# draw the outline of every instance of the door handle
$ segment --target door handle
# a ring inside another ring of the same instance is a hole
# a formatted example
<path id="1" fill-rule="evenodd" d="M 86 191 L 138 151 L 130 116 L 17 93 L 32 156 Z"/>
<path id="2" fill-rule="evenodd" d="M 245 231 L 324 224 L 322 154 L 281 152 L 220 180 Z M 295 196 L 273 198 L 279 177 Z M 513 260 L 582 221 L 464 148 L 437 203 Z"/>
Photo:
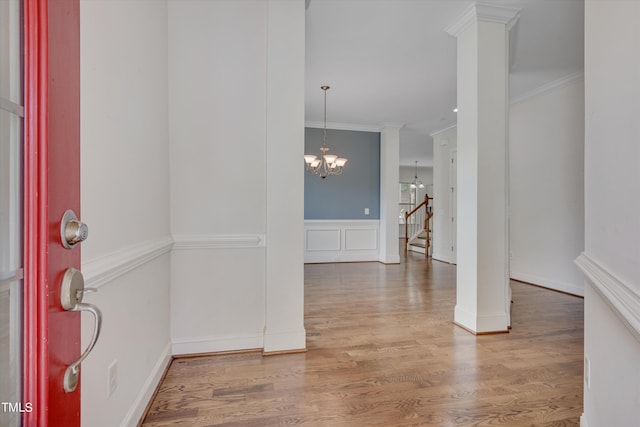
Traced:
<path id="1" fill-rule="evenodd" d="M 94 305 L 82 302 L 83 295 L 88 292 L 94 292 L 98 290 L 91 288 L 85 288 L 83 275 L 79 270 L 72 268 L 68 268 L 63 277 L 61 287 L 61 304 L 64 309 L 68 311 L 85 311 L 91 313 L 94 318 L 94 327 L 91 341 L 81 356 L 66 369 L 64 377 L 64 388 L 65 392 L 73 392 L 77 387 L 79 376 L 79 367 L 93 349 L 97 341 L 100 334 L 102 321 L 102 315 L 99 309 Z"/>

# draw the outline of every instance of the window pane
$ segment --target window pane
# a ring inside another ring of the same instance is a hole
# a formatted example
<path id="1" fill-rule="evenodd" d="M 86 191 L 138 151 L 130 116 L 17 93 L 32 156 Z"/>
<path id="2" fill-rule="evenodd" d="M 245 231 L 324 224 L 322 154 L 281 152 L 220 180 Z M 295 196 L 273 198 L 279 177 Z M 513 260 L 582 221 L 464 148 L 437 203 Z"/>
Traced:
<path id="1" fill-rule="evenodd" d="M 21 74 L 21 39 L 20 41 L 21 29 L 20 0 L 0 0 L 0 52 L 3 52 L 0 56 L 0 97 L 8 100 L 18 105 L 22 105 Z"/>
<path id="2" fill-rule="evenodd" d="M 21 343 L 20 339 L 21 321 L 21 295 L 22 281 L 17 281 L 6 283 L 0 282 L 0 373 L 0 401 L 15 404 L 21 401 L 20 391 L 21 371 Z M 20 411 L 12 410 L 7 406 L 6 410 L 0 410 L 0 425 L 11 427 L 20 425 Z"/>
<path id="3" fill-rule="evenodd" d="M 22 324 L 22 187 L 22 119 L 19 114 L 22 106 L 21 75 L 21 29 L 20 0 L 0 0 L 0 401 L 7 405 L 0 410 L 0 426 L 17 427 L 21 425 L 21 416 L 20 409 L 24 406 L 21 398 Z"/>
<path id="4" fill-rule="evenodd" d="M 21 223 L 22 217 L 22 184 L 21 173 L 22 155 L 21 151 L 22 131 L 22 119 L 14 114 L 0 110 L 0 237 L 0 279 L 5 278 L 12 272 L 22 267 Z"/>

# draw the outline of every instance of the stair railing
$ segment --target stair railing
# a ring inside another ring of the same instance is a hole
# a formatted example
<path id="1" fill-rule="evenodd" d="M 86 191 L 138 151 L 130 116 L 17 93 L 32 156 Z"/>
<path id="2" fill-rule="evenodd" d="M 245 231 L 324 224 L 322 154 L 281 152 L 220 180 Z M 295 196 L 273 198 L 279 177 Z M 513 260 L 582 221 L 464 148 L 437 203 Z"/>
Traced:
<path id="1" fill-rule="evenodd" d="M 425 200 L 422 202 L 412 210 L 408 212 L 405 212 L 405 251 L 407 250 L 410 238 L 412 238 L 418 235 L 424 230 L 427 234 L 427 257 L 430 244 L 430 228 L 429 221 L 432 217 L 431 206 L 429 205 L 429 201 L 434 199 L 425 194 Z"/>

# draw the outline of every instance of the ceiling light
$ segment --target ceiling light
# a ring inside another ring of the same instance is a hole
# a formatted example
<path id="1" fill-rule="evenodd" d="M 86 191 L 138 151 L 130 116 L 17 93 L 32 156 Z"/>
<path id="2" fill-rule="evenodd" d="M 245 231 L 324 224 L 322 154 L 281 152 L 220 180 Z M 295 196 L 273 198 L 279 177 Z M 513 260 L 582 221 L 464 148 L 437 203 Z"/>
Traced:
<path id="1" fill-rule="evenodd" d="M 410 188 L 415 189 L 415 188 L 419 188 L 421 189 L 425 188 L 424 184 L 420 181 L 418 181 L 417 172 L 417 165 L 418 161 L 415 161 L 415 176 L 413 181 L 410 185 Z"/>
<path id="2" fill-rule="evenodd" d="M 329 148 L 326 143 L 326 95 L 327 91 L 330 87 L 325 85 L 320 88 L 324 91 L 324 119 L 323 144 L 320 148 L 321 153 L 320 157 L 315 155 L 305 154 L 304 159 L 307 171 L 314 174 L 318 175 L 323 179 L 328 176 L 341 174 L 344 166 L 348 160 L 348 159 L 331 154 L 326 154 L 329 152 Z"/>

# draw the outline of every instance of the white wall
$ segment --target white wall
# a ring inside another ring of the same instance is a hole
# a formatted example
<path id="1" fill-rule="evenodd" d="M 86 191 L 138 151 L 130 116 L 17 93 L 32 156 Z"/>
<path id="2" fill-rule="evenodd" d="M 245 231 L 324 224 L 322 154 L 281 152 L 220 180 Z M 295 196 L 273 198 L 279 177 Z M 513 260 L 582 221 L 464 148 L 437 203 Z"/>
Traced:
<path id="1" fill-rule="evenodd" d="M 171 229 L 176 241 L 171 267 L 171 331 L 175 353 L 184 353 L 261 348 L 279 350 L 304 347 L 303 308 L 303 208 L 302 169 L 299 162 L 303 155 L 304 125 L 303 111 L 304 57 L 304 1 L 182 1 L 169 3 L 169 122 L 171 170 Z M 268 344 L 271 336 L 280 344 Z"/>
<path id="2" fill-rule="evenodd" d="M 640 56 L 631 54 L 640 48 L 640 1 L 612 1 L 604 2 L 588 0 L 585 4 L 585 250 L 577 261 L 587 276 L 585 298 L 585 357 L 590 360 L 590 386 L 585 385 L 583 427 L 627 426 L 637 425 L 640 415 L 640 291 L 640 201 L 637 196 L 640 192 L 640 120 L 640 93 L 637 80 L 640 73 Z"/>
<path id="3" fill-rule="evenodd" d="M 244 348 L 261 348 L 264 325 L 264 305 L 265 257 L 264 244 L 231 243 L 217 246 L 210 241 L 208 247 L 195 247 L 192 240 L 206 236 L 253 236 L 264 241 L 266 196 L 264 183 L 266 156 L 264 131 L 266 124 L 266 57 L 264 36 L 266 29 L 266 2 L 239 2 L 235 6 L 228 2 L 181 1 L 169 3 L 169 93 L 171 180 L 171 229 L 182 250 L 172 255 L 172 337 L 178 353 L 217 351 L 238 349 L 239 338 L 252 339 Z"/>
<path id="4" fill-rule="evenodd" d="M 455 253 L 451 249 L 456 243 L 453 238 L 452 228 L 455 225 L 451 222 L 450 201 L 451 188 L 450 160 L 452 151 L 457 150 L 457 127 L 452 127 L 432 135 L 434 147 L 433 190 L 434 194 L 433 207 L 434 216 L 433 217 L 433 258 L 439 260 L 452 263 L 456 261 Z"/>
<path id="5" fill-rule="evenodd" d="M 549 91 L 512 105 L 510 109 L 509 143 L 510 159 L 510 224 L 511 278 L 583 296 L 583 278 L 573 261 L 584 248 L 584 80 L 579 77 Z"/>
<path id="6" fill-rule="evenodd" d="M 136 424 L 170 357 L 169 312 L 169 252 L 171 245 L 169 234 L 169 198 L 166 47 L 167 41 L 167 11 L 165 1 L 81 1 L 81 196 L 82 218 L 89 226 L 89 239 L 82 244 L 82 267 L 87 287 L 99 287 L 98 293 L 86 294 L 85 300 L 98 306 L 104 315 L 102 332 L 96 347 L 82 365 L 82 426 L 107 427 Z M 117 360 L 117 389 L 108 397 L 107 367 Z M 87 345 L 93 325 L 91 316 L 82 315 L 83 346 Z"/>

